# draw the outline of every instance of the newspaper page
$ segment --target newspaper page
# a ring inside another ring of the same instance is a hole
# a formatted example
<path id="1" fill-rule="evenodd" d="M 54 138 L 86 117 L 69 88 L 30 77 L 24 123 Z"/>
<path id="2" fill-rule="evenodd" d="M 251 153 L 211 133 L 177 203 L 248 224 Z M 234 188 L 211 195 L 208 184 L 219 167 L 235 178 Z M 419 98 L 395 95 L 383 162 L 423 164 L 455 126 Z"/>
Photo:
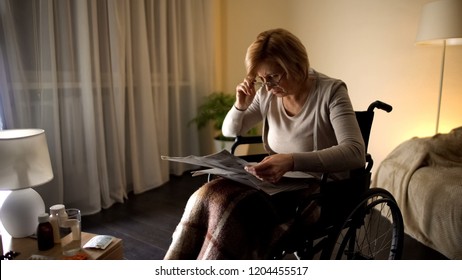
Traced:
<path id="1" fill-rule="evenodd" d="M 205 156 L 196 156 L 192 155 L 184 157 L 176 157 L 162 156 L 163 160 L 175 161 L 210 168 L 193 172 L 193 176 L 212 174 L 236 181 L 263 191 L 271 195 L 284 191 L 300 189 L 303 188 L 308 187 L 307 179 L 315 177 L 305 172 L 287 172 L 279 182 L 273 184 L 259 179 L 245 170 L 244 167 L 256 163 L 250 163 L 232 154 L 228 150 L 223 150 L 217 153 Z"/>

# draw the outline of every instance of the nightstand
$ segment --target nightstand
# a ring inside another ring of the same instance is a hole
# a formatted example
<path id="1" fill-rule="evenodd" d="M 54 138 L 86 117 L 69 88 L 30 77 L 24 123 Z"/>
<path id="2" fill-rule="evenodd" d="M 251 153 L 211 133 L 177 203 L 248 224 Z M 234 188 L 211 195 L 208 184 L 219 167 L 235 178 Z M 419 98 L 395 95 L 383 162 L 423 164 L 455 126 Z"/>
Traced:
<path id="1" fill-rule="evenodd" d="M 60 260 L 61 259 L 66 259 L 62 254 L 60 244 L 55 244 L 54 248 L 44 251 L 39 251 L 36 239 L 31 237 L 21 238 L 13 238 L 5 233 L 3 233 L 2 236 L 3 250 L 4 254 L 9 251 L 13 251 L 21 253 L 14 259 L 23 260 L 31 259 L 31 256 L 43 256 L 48 259 Z M 114 238 L 110 245 L 104 250 L 98 249 L 81 249 L 81 253 L 87 256 L 87 259 L 94 260 L 118 260 L 123 259 L 123 243 L 121 239 L 113 237 Z M 93 237 L 97 234 L 82 232 L 82 246 L 88 242 Z"/>

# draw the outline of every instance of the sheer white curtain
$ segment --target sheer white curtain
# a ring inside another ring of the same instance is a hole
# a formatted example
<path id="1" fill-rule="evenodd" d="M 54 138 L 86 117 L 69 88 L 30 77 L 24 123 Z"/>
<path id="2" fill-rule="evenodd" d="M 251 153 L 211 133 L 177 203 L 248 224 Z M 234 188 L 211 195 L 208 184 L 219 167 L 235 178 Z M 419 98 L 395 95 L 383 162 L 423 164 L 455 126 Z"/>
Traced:
<path id="1" fill-rule="evenodd" d="M 52 182 L 36 189 L 44 199 L 47 207 L 55 203 L 64 203 L 67 207 L 79 207 L 84 214 L 95 213 L 125 199 L 130 190 L 137 194 L 159 186 L 167 181 L 170 173 L 179 174 L 185 170 L 185 166 L 175 165 L 161 160 L 161 155 L 186 155 L 200 153 L 197 128 L 188 125 L 202 97 L 212 91 L 212 50 L 210 0 L 100 0 L 96 1 L 58 0 L 0 0 L 0 104 L 0 125 L 2 129 L 37 127 L 45 129 L 50 150 L 55 177 Z"/>

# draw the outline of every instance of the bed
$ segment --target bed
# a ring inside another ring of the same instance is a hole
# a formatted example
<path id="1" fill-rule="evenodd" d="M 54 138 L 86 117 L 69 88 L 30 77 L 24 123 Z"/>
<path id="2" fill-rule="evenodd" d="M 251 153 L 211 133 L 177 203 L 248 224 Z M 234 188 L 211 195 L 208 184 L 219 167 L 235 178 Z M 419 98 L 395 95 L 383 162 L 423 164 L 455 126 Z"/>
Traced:
<path id="1" fill-rule="evenodd" d="M 402 213 L 406 233 L 423 244 L 441 253 L 450 259 L 462 259 L 462 127 L 458 127 L 446 134 L 437 134 L 432 137 L 421 138 L 415 137 L 404 142 L 397 147 L 384 159 L 375 172 L 371 187 L 381 187 L 391 192 L 396 199 Z"/>

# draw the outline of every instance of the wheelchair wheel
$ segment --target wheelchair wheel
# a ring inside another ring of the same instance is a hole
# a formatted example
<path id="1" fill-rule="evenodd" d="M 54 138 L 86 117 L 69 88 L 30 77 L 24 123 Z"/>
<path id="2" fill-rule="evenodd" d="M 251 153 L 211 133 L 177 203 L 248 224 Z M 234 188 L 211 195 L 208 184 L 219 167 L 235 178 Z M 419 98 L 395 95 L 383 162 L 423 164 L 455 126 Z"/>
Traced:
<path id="1" fill-rule="evenodd" d="M 357 205 L 345 221 L 335 243 L 331 257 L 338 259 L 400 259 L 402 252 L 404 233 L 404 229 L 402 216 L 398 206 L 394 198 L 388 191 L 378 188 L 368 189 L 359 204 Z"/>

